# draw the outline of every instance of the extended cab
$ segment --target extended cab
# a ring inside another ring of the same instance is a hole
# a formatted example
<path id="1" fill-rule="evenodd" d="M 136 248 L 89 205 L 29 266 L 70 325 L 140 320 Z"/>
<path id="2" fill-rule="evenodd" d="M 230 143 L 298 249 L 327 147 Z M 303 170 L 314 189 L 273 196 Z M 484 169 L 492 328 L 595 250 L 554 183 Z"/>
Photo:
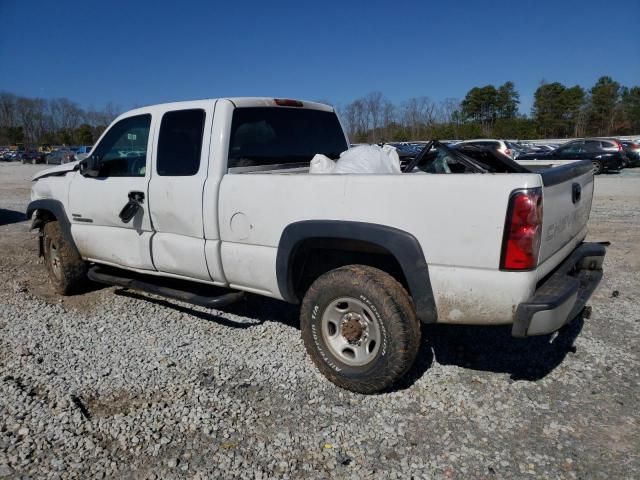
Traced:
<path id="1" fill-rule="evenodd" d="M 591 162 L 556 162 L 535 172 L 506 158 L 504 162 L 472 157 L 432 142 L 399 174 L 309 174 L 309 161 L 318 152 L 336 160 L 349 144 L 333 108 L 317 103 L 265 98 L 228 98 L 157 105 L 133 110 L 118 117 L 99 139 L 88 158 L 40 172 L 35 178 L 27 214 L 40 233 L 40 246 L 51 280 L 61 295 L 80 291 L 87 276 L 94 281 L 137 289 L 213 308 L 222 307 L 249 292 L 301 304 L 301 333 L 308 352 L 322 373 L 341 387 L 368 394 L 389 387 L 409 369 L 417 355 L 421 332 L 420 323 L 511 324 L 513 336 L 551 334 L 578 314 L 601 279 L 605 246 L 584 243 L 594 187 Z"/>

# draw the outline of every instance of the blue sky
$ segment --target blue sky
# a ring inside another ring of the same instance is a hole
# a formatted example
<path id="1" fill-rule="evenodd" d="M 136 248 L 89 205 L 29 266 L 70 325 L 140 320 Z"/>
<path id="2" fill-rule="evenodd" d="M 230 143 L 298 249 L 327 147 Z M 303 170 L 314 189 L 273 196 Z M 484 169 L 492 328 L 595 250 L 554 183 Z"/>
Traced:
<path id="1" fill-rule="evenodd" d="M 269 96 L 322 99 L 342 105 L 369 92 L 379 90 L 395 103 L 416 96 L 427 96 L 438 101 L 448 97 L 462 98 L 471 87 L 513 80 L 521 94 L 521 111 L 529 113 L 533 92 L 542 79 L 590 87 L 600 75 L 609 75 L 624 85 L 640 85 L 640 0 L 600 1 L 400 1 L 226 1 L 54 1 L 0 0 L 0 89 L 31 97 L 67 97 L 84 106 L 100 107 L 110 101 L 123 108 L 168 101 L 226 96 Z"/>

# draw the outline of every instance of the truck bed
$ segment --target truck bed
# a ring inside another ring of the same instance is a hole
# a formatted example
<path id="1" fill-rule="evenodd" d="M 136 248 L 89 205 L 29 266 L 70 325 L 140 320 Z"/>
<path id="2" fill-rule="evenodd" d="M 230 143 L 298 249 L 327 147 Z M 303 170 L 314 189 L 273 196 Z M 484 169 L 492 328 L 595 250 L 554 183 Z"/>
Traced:
<path id="1" fill-rule="evenodd" d="M 471 323 L 496 324 L 512 322 L 514 307 L 531 296 L 536 283 L 556 267 L 584 238 L 593 189 L 590 167 L 580 162 L 571 162 L 536 173 L 482 174 L 311 175 L 303 169 L 274 170 L 225 175 L 221 183 L 219 212 L 223 264 L 230 284 L 247 286 L 259 293 L 280 298 L 278 287 L 273 278 L 264 274 L 274 268 L 280 236 L 287 225 L 304 220 L 344 220 L 386 225 L 410 233 L 421 243 L 428 266 L 439 314 L 438 321 L 453 323 Z M 543 187 L 544 208 L 543 235 L 538 269 L 528 272 L 506 272 L 499 269 L 507 203 L 513 190 Z M 571 192 L 573 183 L 578 183 L 583 191 L 582 208 L 576 209 L 572 203 Z"/>

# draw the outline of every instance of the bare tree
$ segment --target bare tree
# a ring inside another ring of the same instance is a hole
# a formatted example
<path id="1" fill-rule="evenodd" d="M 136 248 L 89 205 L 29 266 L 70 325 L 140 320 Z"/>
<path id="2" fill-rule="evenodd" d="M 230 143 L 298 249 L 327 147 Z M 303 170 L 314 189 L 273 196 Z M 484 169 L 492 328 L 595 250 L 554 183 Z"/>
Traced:
<path id="1" fill-rule="evenodd" d="M 430 137 L 436 118 L 436 104 L 427 97 L 415 97 L 407 100 L 402 106 L 402 122 L 404 126 L 410 134 L 411 139 L 416 140 Z"/>
<path id="2" fill-rule="evenodd" d="M 368 131 L 368 126 L 365 102 L 363 99 L 356 99 L 344 108 L 344 118 L 346 122 L 346 128 L 351 139 L 355 141 L 361 141 Z"/>
<path id="3" fill-rule="evenodd" d="M 52 118 L 53 127 L 56 129 L 72 130 L 78 127 L 83 122 L 85 114 L 83 110 L 76 104 L 65 98 L 57 98 L 49 101 L 49 111 Z"/>
<path id="4" fill-rule="evenodd" d="M 393 132 L 393 128 L 396 123 L 396 116 L 397 110 L 394 104 L 388 100 L 384 98 L 382 108 L 382 141 L 388 141 L 392 139 Z"/>
<path id="5" fill-rule="evenodd" d="M 456 122 L 456 117 L 455 113 L 460 111 L 460 100 L 453 98 L 447 98 L 442 100 L 438 106 L 437 122 L 447 124 Z"/>
<path id="6" fill-rule="evenodd" d="M 17 96 L 8 92 L 0 92 L 0 141 L 5 143 L 23 140 L 29 144 L 43 143 L 70 143 L 78 140 L 79 136 L 78 128 L 84 124 L 83 130 L 86 135 L 87 127 L 92 130 L 94 138 L 117 116 L 119 108 L 109 102 L 104 109 L 86 111 L 75 103 L 65 98 L 60 98 L 48 100 L 36 98 L 35 99 Z"/>
<path id="7" fill-rule="evenodd" d="M 13 94 L 6 92 L 0 92 L 0 127 L 13 127 L 17 125 L 17 110 L 16 105 L 17 97 Z"/>
<path id="8" fill-rule="evenodd" d="M 376 143 L 380 139 L 379 130 L 381 123 L 385 100 L 384 96 L 380 91 L 368 93 L 364 98 L 364 103 L 366 107 L 368 115 L 371 121 L 370 126 L 371 131 L 370 140 L 372 143 Z"/>

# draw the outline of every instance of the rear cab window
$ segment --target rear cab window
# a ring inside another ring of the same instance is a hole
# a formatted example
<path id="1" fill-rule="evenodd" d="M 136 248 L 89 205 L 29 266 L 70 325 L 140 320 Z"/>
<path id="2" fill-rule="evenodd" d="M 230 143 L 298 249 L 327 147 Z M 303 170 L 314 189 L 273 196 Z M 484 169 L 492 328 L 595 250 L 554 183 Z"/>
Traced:
<path id="1" fill-rule="evenodd" d="M 231 128 L 228 164 L 230 173 L 280 168 L 291 168 L 307 166 L 315 154 L 323 154 L 333 159 L 339 158 L 340 153 L 348 149 L 348 144 L 335 112 L 292 107 L 241 107 L 234 110 Z"/>
<path id="2" fill-rule="evenodd" d="M 159 176 L 192 176 L 199 172 L 205 119 L 205 111 L 201 109 L 191 109 L 166 112 L 163 116 L 160 128 L 158 144 L 157 163 L 156 169 Z"/>

